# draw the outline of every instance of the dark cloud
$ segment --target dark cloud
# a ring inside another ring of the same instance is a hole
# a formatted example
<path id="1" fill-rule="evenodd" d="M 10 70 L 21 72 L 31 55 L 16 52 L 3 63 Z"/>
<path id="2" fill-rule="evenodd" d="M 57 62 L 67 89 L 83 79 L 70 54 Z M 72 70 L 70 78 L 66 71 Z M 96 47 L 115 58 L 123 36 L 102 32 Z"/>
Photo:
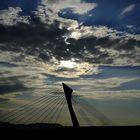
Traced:
<path id="1" fill-rule="evenodd" d="M 18 65 L 6 62 L 2 62 L 1 60 L 0 65 L 1 66 L 12 67 L 10 68 L 14 67 L 18 67 Z M 6 71 L 5 72 L 6 74 Z"/>
<path id="2" fill-rule="evenodd" d="M 5 77 L 1 76 L 0 79 L 0 94 L 5 94 L 15 92 L 24 91 L 29 89 L 26 87 L 25 87 L 24 83 L 22 83 L 19 79 L 25 78 L 27 76 L 13 76 Z"/>
<path id="3" fill-rule="evenodd" d="M 0 97 L 0 102 L 4 102 L 9 101 L 9 99 L 1 98 Z"/>
<path id="4" fill-rule="evenodd" d="M 124 55 L 117 56 L 120 57 L 126 57 L 130 58 L 132 55 L 135 62 L 135 56 L 132 54 L 126 54 L 131 51 L 132 53 L 135 48 L 135 47 L 140 48 L 140 41 L 138 41 L 134 39 L 130 39 L 122 42 L 122 39 L 111 39 L 108 37 L 99 38 L 92 36 L 94 37 L 90 37 L 82 38 L 77 40 L 72 38 L 67 39 L 68 44 L 66 44 L 64 40 L 63 35 L 64 35 L 70 32 L 65 29 L 59 29 L 59 23 L 56 21 L 57 22 L 52 25 L 48 25 L 47 29 L 46 27 L 46 23 L 45 25 L 39 21 L 38 24 L 32 24 L 28 25 L 24 24 L 19 24 L 13 27 L 5 27 L 1 25 L 0 28 L 0 42 L 1 44 L 0 49 L 4 51 L 9 51 L 25 53 L 26 55 L 30 54 L 31 55 L 36 56 L 44 61 L 48 61 L 53 57 L 54 57 L 59 60 L 68 60 L 72 58 L 74 58 L 80 61 L 86 61 L 92 63 L 103 63 L 108 64 L 113 63 L 114 58 L 110 56 L 109 52 L 104 50 L 105 51 L 101 51 L 102 47 L 104 49 L 113 49 L 119 51 L 127 50 L 126 51 Z M 21 58 L 24 57 L 21 54 Z"/>
<path id="5" fill-rule="evenodd" d="M 36 57 L 36 61 L 42 61 L 46 62 L 50 61 L 53 57 L 58 60 L 69 60 L 73 58 L 77 61 L 82 62 L 82 61 L 91 63 L 102 64 L 112 64 L 118 59 L 122 59 L 123 62 L 126 59 L 130 60 L 130 62 L 135 63 L 139 63 L 139 53 L 136 54 L 136 50 L 138 53 L 140 50 L 140 41 L 133 37 L 126 36 L 125 34 L 121 37 L 115 37 L 111 38 L 110 36 L 114 34 L 107 31 L 105 36 L 100 37 L 100 34 L 104 33 L 104 29 L 101 30 L 97 25 L 96 30 L 100 30 L 103 31 L 99 34 L 94 34 L 95 30 L 90 29 L 86 30 L 87 29 L 81 30 L 86 26 L 79 26 L 79 29 L 69 30 L 68 27 L 73 25 L 66 19 L 68 25 L 64 28 L 60 28 L 60 25 L 65 24 L 63 20 L 58 18 L 54 17 L 53 21 L 50 25 L 51 18 L 49 14 L 45 14 L 45 22 L 42 21 L 41 17 L 35 16 L 30 19 L 29 24 L 25 23 L 18 22 L 11 26 L 5 26 L 4 24 L 0 24 L 0 50 L 4 52 L 7 51 L 12 52 L 16 52 L 20 53 L 19 57 L 14 59 L 16 61 L 22 61 L 26 56 L 31 55 Z M 79 30 L 78 31 L 81 35 L 87 32 L 87 34 L 83 37 L 76 39 L 69 35 L 75 30 Z M 88 32 L 93 32 L 93 35 L 88 36 Z M 116 35 L 120 33 L 113 31 Z M 111 53 L 115 50 L 115 54 Z M 53 14 L 53 11 L 49 11 Z"/>
<path id="6" fill-rule="evenodd" d="M 23 91 L 27 90 L 26 86 L 25 88 L 24 85 L 20 84 L 9 85 L 7 84 L 5 85 L 0 85 L 0 94 L 5 94 L 14 92 Z"/>
<path id="7" fill-rule="evenodd" d="M 56 50 L 62 46 L 64 46 L 64 42 L 62 39 L 62 35 L 66 32 L 65 30 L 61 30 L 58 28 L 57 21 L 52 24 L 54 25 L 47 25 L 42 23 L 37 20 L 36 19 L 35 23 L 28 24 L 24 24 L 20 23 L 20 24 L 14 26 L 10 26 L 6 27 L 2 25 L 0 27 L 0 43 L 4 45 L 0 45 L 0 49 L 4 51 L 9 51 L 20 52 L 24 51 L 25 53 L 35 55 L 39 53 L 39 57 L 43 59 L 47 57 L 47 53 L 45 52 L 55 53 Z M 44 52 L 42 51 L 45 50 Z"/>

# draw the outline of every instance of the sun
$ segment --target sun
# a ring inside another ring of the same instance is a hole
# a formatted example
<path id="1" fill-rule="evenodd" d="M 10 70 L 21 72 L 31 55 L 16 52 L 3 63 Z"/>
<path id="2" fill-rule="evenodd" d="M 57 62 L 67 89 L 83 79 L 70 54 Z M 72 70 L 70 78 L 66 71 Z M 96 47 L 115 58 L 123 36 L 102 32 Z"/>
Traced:
<path id="1" fill-rule="evenodd" d="M 69 60 L 65 61 L 67 60 L 62 60 L 61 62 L 60 60 L 60 65 L 58 66 L 67 68 L 71 69 L 75 68 L 77 64 L 74 62 Z"/>

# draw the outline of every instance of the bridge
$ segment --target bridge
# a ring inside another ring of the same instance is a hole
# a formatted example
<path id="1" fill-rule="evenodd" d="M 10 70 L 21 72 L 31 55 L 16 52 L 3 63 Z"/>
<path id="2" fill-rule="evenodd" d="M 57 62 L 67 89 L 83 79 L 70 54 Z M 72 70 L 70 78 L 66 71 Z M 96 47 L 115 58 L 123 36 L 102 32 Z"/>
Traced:
<path id="1" fill-rule="evenodd" d="M 62 83 L 62 85 L 63 89 L 54 89 L 50 91 L 50 92 L 43 96 L 30 100 L 30 102 L 26 103 L 15 108 L 4 113 L 0 113 L 0 121 L 5 122 L 19 124 L 35 124 L 39 123 L 48 125 L 48 126 L 53 128 L 57 127 L 61 127 L 61 123 L 63 120 L 63 122 L 67 121 L 67 118 L 71 121 L 71 125 L 74 127 L 79 127 L 83 125 L 83 121 L 85 126 L 92 126 L 96 125 L 95 122 L 99 122 L 100 124 L 105 126 L 108 125 L 114 125 L 110 119 L 109 119 L 102 113 L 92 106 L 85 100 L 80 97 L 80 95 L 76 94 L 71 88 L 64 83 Z M 65 116 L 69 116 L 69 117 L 65 117 Z"/>

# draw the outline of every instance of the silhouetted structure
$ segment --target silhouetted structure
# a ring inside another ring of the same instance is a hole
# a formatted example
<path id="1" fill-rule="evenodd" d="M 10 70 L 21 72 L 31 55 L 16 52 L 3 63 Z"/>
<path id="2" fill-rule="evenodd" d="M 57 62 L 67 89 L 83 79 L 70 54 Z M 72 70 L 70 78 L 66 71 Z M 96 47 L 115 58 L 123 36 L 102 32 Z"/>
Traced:
<path id="1" fill-rule="evenodd" d="M 71 117 L 72 123 L 73 123 L 73 127 L 79 127 L 79 123 L 76 117 L 75 113 L 73 109 L 71 100 L 72 96 L 72 94 L 73 90 L 65 84 L 63 83 L 62 83 L 64 91 L 66 98 L 66 99 L 68 106 Z"/>

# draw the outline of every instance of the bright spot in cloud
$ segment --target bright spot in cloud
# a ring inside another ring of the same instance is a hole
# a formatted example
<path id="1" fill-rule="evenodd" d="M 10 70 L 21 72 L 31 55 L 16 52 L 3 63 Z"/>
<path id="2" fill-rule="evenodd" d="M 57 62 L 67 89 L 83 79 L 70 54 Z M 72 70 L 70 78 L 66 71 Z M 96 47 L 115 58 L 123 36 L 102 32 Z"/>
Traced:
<path id="1" fill-rule="evenodd" d="M 76 63 L 69 60 L 67 61 L 64 60 L 60 61 L 60 67 L 70 68 L 71 69 L 75 68 L 77 64 Z"/>

